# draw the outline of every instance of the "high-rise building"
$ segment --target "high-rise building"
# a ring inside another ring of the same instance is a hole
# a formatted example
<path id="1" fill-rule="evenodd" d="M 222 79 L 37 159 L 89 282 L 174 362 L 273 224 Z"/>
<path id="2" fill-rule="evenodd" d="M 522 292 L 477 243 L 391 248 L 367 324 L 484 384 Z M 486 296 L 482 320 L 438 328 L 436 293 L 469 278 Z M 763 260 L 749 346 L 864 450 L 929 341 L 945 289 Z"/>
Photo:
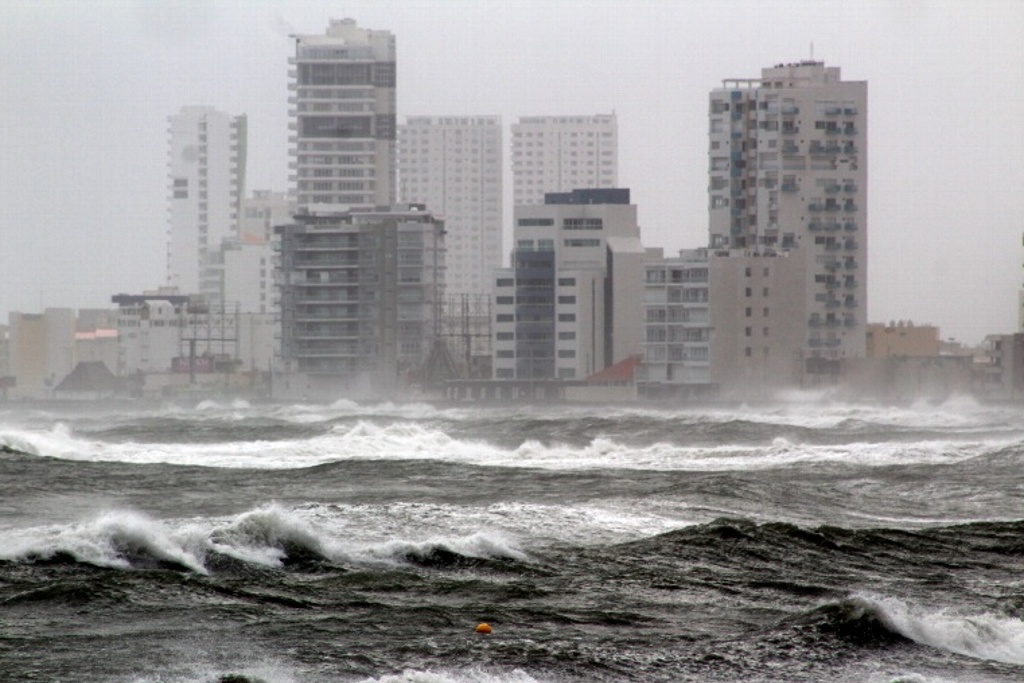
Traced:
<path id="1" fill-rule="evenodd" d="M 511 267 L 495 271 L 494 333 L 494 378 L 499 379 L 583 379 L 620 361 L 643 353 L 643 251 L 635 206 L 629 202 L 629 189 L 608 188 L 576 190 L 568 193 L 548 193 L 544 205 L 523 205 L 515 207 L 515 242 Z"/>
<path id="2" fill-rule="evenodd" d="M 290 59 L 291 175 L 299 208 L 323 203 L 344 209 L 365 210 L 390 206 L 395 202 L 396 76 L 395 38 L 391 32 L 359 28 L 353 19 L 331 20 L 324 35 L 297 35 L 295 56 Z"/>
<path id="3" fill-rule="evenodd" d="M 544 204 L 545 193 L 591 188 L 612 188 L 618 186 L 618 131 L 616 114 L 581 116 L 546 116 L 524 117 L 511 126 L 512 138 L 513 201 L 515 206 Z"/>
<path id="4" fill-rule="evenodd" d="M 221 278 L 216 262 L 222 240 L 236 235 L 245 183 L 247 123 L 245 116 L 231 116 L 209 107 L 185 107 L 177 114 L 169 117 L 169 236 L 167 258 L 167 283 L 186 293 L 204 293 L 212 300 L 219 300 Z"/>
<path id="5" fill-rule="evenodd" d="M 481 296 L 489 294 L 493 283 L 493 270 L 501 265 L 503 216 L 502 149 L 502 121 L 498 116 L 471 116 L 467 117 L 410 117 L 399 128 L 398 168 L 401 202 L 424 204 L 428 210 L 445 219 L 447 253 L 446 290 L 450 296 L 470 295 Z"/>
<path id="6" fill-rule="evenodd" d="M 866 333 L 867 177 L 867 84 L 863 81 L 843 81 L 839 69 L 814 60 L 763 68 L 760 78 L 723 80 L 723 86 L 709 93 L 709 245 L 713 256 L 731 256 L 712 263 L 712 315 L 717 349 L 737 348 L 739 358 L 753 377 L 837 374 L 843 358 L 864 358 Z M 799 336 L 794 349 L 776 342 L 776 336 L 795 319 Z M 734 282 L 735 295 L 746 301 L 724 303 L 730 292 L 715 293 L 715 281 Z M 721 325 L 734 315 L 716 314 L 716 299 L 745 320 Z M 780 289 L 768 281 L 779 277 L 792 284 Z M 761 259 L 781 252 L 788 252 L 788 260 Z M 741 271 L 735 278 L 721 271 L 730 268 Z"/>
<path id="7" fill-rule="evenodd" d="M 281 353 L 288 371 L 301 375 L 306 383 L 303 391 L 309 395 L 390 395 L 409 377 L 418 374 L 437 336 L 441 301 L 444 294 L 444 224 L 428 212 L 412 207 L 389 211 L 325 213 L 298 212 L 295 223 L 274 228 L 280 237 L 277 278 L 280 285 Z"/>

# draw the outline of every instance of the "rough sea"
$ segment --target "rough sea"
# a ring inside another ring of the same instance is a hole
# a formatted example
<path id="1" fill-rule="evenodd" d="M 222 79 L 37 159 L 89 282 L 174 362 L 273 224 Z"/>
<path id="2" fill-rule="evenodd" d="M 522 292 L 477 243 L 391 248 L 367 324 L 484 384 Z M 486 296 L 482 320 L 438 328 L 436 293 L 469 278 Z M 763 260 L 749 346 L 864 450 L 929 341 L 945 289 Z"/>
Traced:
<path id="1" fill-rule="evenodd" d="M 768 405 L 721 407 L 434 406 L 426 404 L 263 404 L 206 402 L 184 405 L 0 406 L 0 681 L 223 683 L 550 683 L 631 681 L 941 683 L 1024 681 L 1024 412 L 1017 406 L 985 406 L 968 399 L 900 407 L 837 403 L 809 393 Z M 490 636 L 474 632 L 480 622 L 492 625 Z"/>

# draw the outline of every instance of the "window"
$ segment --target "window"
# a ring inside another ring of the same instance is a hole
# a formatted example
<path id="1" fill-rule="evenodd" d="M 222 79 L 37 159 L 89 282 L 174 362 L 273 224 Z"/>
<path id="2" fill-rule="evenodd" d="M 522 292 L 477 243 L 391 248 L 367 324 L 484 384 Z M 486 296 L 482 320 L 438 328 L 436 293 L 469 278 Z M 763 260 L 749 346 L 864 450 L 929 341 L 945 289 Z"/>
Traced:
<path id="1" fill-rule="evenodd" d="M 558 322 L 576 322 L 576 315 L 569 313 L 562 313 L 558 315 Z"/>
<path id="2" fill-rule="evenodd" d="M 571 287 L 576 285 L 576 278 L 558 278 L 558 285 L 561 286 Z"/>
<path id="3" fill-rule="evenodd" d="M 515 358 L 514 350 L 499 350 L 495 353 L 497 358 Z"/>
<path id="4" fill-rule="evenodd" d="M 745 328 L 745 336 L 750 337 L 752 336 L 752 328 L 748 326 L 748 327 Z"/>
<path id="5" fill-rule="evenodd" d="M 496 299 L 496 303 L 500 305 L 501 304 L 514 304 L 514 296 L 497 296 Z"/>
<path id="6" fill-rule="evenodd" d="M 752 355 L 752 351 L 751 347 L 746 347 L 745 350 L 745 356 L 747 357 L 751 357 Z"/>
<path id="7" fill-rule="evenodd" d="M 746 267 L 745 270 L 745 276 L 747 277 L 751 277 L 752 275 L 752 268 L 750 267 Z"/>
<path id="8" fill-rule="evenodd" d="M 600 239 L 564 239 L 564 246 L 569 247 L 598 247 L 602 244 Z"/>
<path id="9" fill-rule="evenodd" d="M 520 227 L 535 227 L 554 226 L 554 221 L 550 218 L 523 218 L 516 221 Z"/>
<path id="10" fill-rule="evenodd" d="M 501 278 L 497 280 L 497 287 L 509 287 L 514 286 L 514 278 Z"/>
<path id="11" fill-rule="evenodd" d="M 567 218 L 563 220 L 563 229 L 568 230 L 601 230 L 603 226 L 603 219 L 599 218 Z"/>
<path id="12" fill-rule="evenodd" d="M 747 317 L 751 317 L 752 315 L 752 307 L 746 307 L 745 312 L 745 316 Z"/>
<path id="13" fill-rule="evenodd" d="M 748 287 L 746 288 L 745 289 L 745 297 L 751 297 L 752 295 L 752 288 Z"/>
<path id="14" fill-rule="evenodd" d="M 558 304 L 576 304 L 576 297 L 571 295 L 564 295 L 558 297 Z"/>
<path id="15" fill-rule="evenodd" d="M 558 340 L 563 341 L 571 341 L 576 339 L 576 333 L 573 331 L 566 332 L 558 332 Z"/>
<path id="16" fill-rule="evenodd" d="M 764 307 L 763 310 L 763 315 L 764 317 L 768 317 L 769 315 L 769 307 Z"/>
<path id="17" fill-rule="evenodd" d="M 497 323 L 508 322 L 514 322 L 514 314 L 497 314 L 496 319 Z"/>
<path id="18" fill-rule="evenodd" d="M 769 289 L 768 287 L 764 287 L 763 290 L 763 295 L 764 297 L 768 297 L 769 295 Z"/>
<path id="19" fill-rule="evenodd" d="M 509 368 L 500 368 L 496 370 L 496 377 L 499 379 L 514 379 L 514 373 L 513 369 Z"/>
<path id="20" fill-rule="evenodd" d="M 575 358 L 576 354 L 575 350 L 570 349 L 568 350 L 558 350 L 558 358 Z"/>

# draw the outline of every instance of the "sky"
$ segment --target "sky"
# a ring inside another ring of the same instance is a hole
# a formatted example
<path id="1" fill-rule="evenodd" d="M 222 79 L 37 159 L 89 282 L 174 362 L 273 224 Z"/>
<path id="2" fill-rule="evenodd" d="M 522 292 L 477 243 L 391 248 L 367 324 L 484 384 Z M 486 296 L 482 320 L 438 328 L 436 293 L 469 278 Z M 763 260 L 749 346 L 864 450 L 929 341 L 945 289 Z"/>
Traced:
<path id="1" fill-rule="evenodd" d="M 288 190 L 288 59 L 295 50 L 290 34 L 322 34 L 331 18 L 353 17 L 362 27 L 391 30 L 398 41 L 398 118 L 414 115 L 501 115 L 506 127 L 521 116 L 617 113 L 619 123 L 620 185 L 631 188 L 646 246 L 675 251 L 707 244 L 707 94 L 727 78 L 758 78 L 761 67 L 811 58 L 842 68 L 843 79 L 868 81 L 868 311 L 870 322 L 904 320 L 940 326 L 942 336 L 974 345 L 987 334 L 1018 330 L 1018 294 L 1024 283 L 1024 5 L 1020 0 L 722 0 L 710 1 L 596 0 L 338 0 L 3 0 L 0 4 L 0 323 L 10 311 L 38 312 L 47 307 L 111 307 L 110 296 L 156 288 L 166 281 L 168 117 L 183 106 L 204 105 L 249 117 L 247 189 Z"/>

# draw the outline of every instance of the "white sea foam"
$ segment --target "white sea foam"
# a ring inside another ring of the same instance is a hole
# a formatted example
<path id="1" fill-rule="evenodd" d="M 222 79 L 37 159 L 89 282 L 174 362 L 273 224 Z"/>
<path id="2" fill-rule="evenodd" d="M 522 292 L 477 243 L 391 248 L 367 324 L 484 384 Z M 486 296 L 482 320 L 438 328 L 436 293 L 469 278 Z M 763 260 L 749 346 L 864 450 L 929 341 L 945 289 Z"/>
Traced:
<path id="1" fill-rule="evenodd" d="M 124 569 L 170 563 L 201 573 L 208 572 L 213 554 L 268 568 L 280 568 L 293 549 L 339 564 L 375 567 L 428 559 L 436 551 L 448 551 L 464 558 L 533 561 L 519 539 L 530 538 L 531 548 L 539 549 L 553 543 L 594 544 L 633 540 L 679 528 L 689 523 L 668 514 L 661 516 L 612 504 L 567 506 L 502 503 L 484 507 L 405 503 L 377 505 L 331 505 L 309 504 L 290 509 L 274 502 L 229 517 L 156 520 L 133 510 L 106 511 L 81 522 L 0 530 L 0 559 L 49 558 L 64 552 L 85 563 Z"/>
<path id="2" fill-rule="evenodd" d="M 160 522 L 134 511 L 111 511 L 86 522 L 67 526 L 56 525 L 39 529 L 11 530 L 0 535 L 0 559 L 12 560 L 34 556 L 47 559 L 61 552 L 70 554 L 81 562 L 116 568 L 131 568 L 134 560 L 169 562 L 202 573 L 206 572 L 201 559 L 193 551 L 195 540 L 186 529 L 176 532 Z"/>
<path id="3" fill-rule="evenodd" d="M 399 674 L 387 675 L 375 678 L 362 679 L 359 683 L 541 683 L 546 680 L 553 679 L 538 679 L 518 669 L 508 672 L 496 672 L 479 669 L 464 669 L 457 671 L 429 671 L 407 670 Z"/>
<path id="4" fill-rule="evenodd" d="M 1020 440 L 996 438 L 970 441 L 932 439 L 910 442 L 862 442 L 823 445 L 799 444 L 779 437 L 766 444 L 725 445 L 710 447 L 657 443 L 637 447 L 599 436 L 582 446 L 528 440 L 514 448 L 504 448 L 481 441 L 453 438 L 438 427 L 411 422 L 382 423 L 363 419 L 355 423 L 335 426 L 330 432 L 306 439 L 267 441 L 236 441 L 224 443 L 172 443 L 108 442 L 75 436 L 60 422 L 47 431 L 0 430 L 0 441 L 18 450 L 70 460 L 267 469 L 299 469 L 328 463 L 355 460 L 431 460 L 480 466 L 522 467 L 555 470 L 615 469 L 710 472 L 784 468 L 796 465 L 831 464 L 871 467 L 920 464 L 950 464 L 1019 444 Z"/>
<path id="5" fill-rule="evenodd" d="M 949 609 L 932 610 L 912 605 L 898 599 L 885 597 L 859 596 L 857 600 L 876 613 L 890 629 L 917 643 L 974 658 L 1012 664 L 1024 664 L 1024 620 L 988 613 L 973 614 Z"/>

